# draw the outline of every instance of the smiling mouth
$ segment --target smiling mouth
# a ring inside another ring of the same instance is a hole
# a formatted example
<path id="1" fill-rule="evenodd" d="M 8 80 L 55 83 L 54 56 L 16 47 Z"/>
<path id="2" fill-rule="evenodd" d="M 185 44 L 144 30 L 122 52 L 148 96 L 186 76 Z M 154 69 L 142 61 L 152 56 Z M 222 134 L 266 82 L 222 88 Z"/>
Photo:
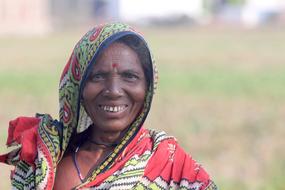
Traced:
<path id="1" fill-rule="evenodd" d="M 104 111 L 114 113 L 120 112 L 124 110 L 129 106 L 125 105 L 113 106 L 104 105 L 99 105 L 99 108 L 103 110 Z"/>

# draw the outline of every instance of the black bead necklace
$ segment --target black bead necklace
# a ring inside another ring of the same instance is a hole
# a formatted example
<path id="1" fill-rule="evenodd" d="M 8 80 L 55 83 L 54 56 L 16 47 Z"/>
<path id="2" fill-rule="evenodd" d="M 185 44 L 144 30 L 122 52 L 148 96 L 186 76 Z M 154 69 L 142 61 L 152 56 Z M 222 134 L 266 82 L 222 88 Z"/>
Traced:
<path id="1" fill-rule="evenodd" d="M 110 143 L 98 142 L 89 138 L 88 137 L 88 141 L 93 144 L 101 146 L 110 147 L 108 148 L 113 148 L 117 146 L 119 144 L 117 143 Z"/>

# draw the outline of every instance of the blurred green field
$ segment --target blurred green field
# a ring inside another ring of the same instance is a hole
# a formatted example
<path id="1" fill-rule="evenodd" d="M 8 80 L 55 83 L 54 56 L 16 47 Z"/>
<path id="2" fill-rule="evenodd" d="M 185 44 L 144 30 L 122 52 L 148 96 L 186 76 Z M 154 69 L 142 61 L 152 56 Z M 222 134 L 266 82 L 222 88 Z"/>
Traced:
<path id="1" fill-rule="evenodd" d="M 285 120 L 285 54 L 285 28 L 261 28 L 253 30 L 247 30 L 235 28 L 157 28 L 141 29 L 153 50 L 159 70 L 159 85 L 150 115 L 145 126 L 151 128 L 162 129 L 175 136 L 183 147 L 199 162 L 206 168 L 221 189 L 238 190 L 242 189 L 259 190 L 285 190 L 285 185 L 283 181 L 285 174 L 285 130 L 284 126 Z M 0 38 L 0 127 L 0 152 L 4 154 L 7 135 L 8 121 L 20 115 L 32 116 L 36 113 L 50 113 L 57 119 L 58 97 L 58 83 L 61 72 L 75 44 L 84 32 L 74 32 L 58 33 L 43 37 L 34 37 L 16 38 L 12 37 Z M 9 189 L 9 168 L 1 164 L 0 182 L 0 189 Z"/>

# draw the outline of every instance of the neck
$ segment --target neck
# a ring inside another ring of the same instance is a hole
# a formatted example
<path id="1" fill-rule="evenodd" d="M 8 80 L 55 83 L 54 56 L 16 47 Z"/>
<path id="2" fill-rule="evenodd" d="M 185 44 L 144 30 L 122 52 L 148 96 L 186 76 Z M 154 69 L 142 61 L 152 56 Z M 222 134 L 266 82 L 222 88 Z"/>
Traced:
<path id="1" fill-rule="evenodd" d="M 109 148 L 115 148 L 116 147 L 118 143 L 110 143 L 100 142 L 90 138 L 88 138 L 88 141 L 93 144 L 95 145 L 104 147 Z"/>
<path id="2" fill-rule="evenodd" d="M 114 147 L 118 144 L 119 144 L 121 140 L 125 133 L 124 131 L 122 132 L 113 132 L 99 131 L 95 129 L 96 130 L 92 130 L 92 132 L 88 139 L 89 142 L 96 145 L 108 147 Z"/>

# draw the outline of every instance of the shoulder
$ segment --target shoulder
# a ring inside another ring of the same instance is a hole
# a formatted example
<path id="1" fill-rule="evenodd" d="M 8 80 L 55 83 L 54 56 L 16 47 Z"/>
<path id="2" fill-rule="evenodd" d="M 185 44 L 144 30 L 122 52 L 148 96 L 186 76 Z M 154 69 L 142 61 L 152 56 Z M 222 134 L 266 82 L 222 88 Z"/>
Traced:
<path id="1" fill-rule="evenodd" d="M 177 140 L 173 137 L 167 135 L 164 131 L 159 131 L 149 130 L 149 135 L 153 142 L 152 156 L 149 161 L 146 169 L 145 174 L 148 180 L 153 181 L 159 180 L 164 181 L 168 184 L 176 184 L 175 186 L 180 188 L 191 189 L 216 190 L 216 185 L 212 182 L 210 177 L 204 168 L 192 158 L 192 156 L 186 152 L 184 150 L 177 142 Z"/>
<path id="2" fill-rule="evenodd" d="M 154 148 L 155 150 L 162 142 L 163 144 L 170 143 L 177 143 L 177 141 L 175 137 L 167 135 L 166 132 L 162 131 L 152 130 L 154 129 L 149 129 L 147 130 L 149 134 L 151 139 L 152 139 Z"/>

